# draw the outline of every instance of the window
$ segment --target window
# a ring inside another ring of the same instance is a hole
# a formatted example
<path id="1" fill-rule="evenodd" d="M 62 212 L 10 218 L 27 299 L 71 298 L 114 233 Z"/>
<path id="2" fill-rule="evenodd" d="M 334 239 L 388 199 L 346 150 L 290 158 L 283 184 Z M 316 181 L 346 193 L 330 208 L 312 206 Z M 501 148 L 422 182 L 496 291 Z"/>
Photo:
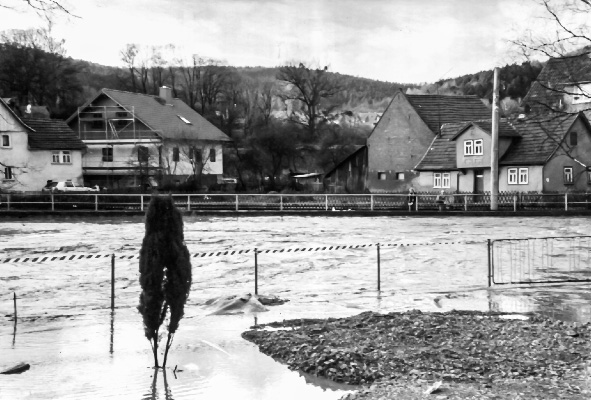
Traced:
<path id="1" fill-rule="evenodd" d="M 587 171 L 587 183 L 590 184 L 591 184 L 591 170 L 587 170 L 586 173 Z"/>
<path id="2" fill-rule="evenodd" d="M 384 172 L 378 172 L 378 180 L 386 180 L 386 173 Z"/>
<path id="3" fill-rule="evenodd" d="M 4 134 L 2 135 L 1 146 L 4 147 L 11 147 L 11 140 L 10 135 L 6 134 Z"/>
<path id="4" fill-rule="evenodd" d="M 474 155 L 473 142 L 472 140 L 465 140 L 464 143 L 464 155 Z"/>
<path id="5" fill-rule="evenodd" d="M 172 159 L 173 157 L 173 162 L 179 162 L 180 158 L 179 153 L 179 149 L 178 147 L 174 147 L 173 150 Z"/>
<path id="6" fill-rule="evenodd" d="M 111 147 L 107 147 L 109 148 L 102 148 L 102 161 L 105 162 L 112 162 L 113 160 L 113 148 Z"/>
<path id="7" fill-rule="evenodd" d="M 519 180 L 519 184 L 523 184 L 527 185 L 528 183 L 528 168 L 519 168 L 519 174 L 518 178 Z"/>
<path id="8" fill-rule="evenodd" d="M 397 172 L 395 175 L 396 180 L 404 180 L 404 173 L 400 172 Z"/>
<path id="9" fill-rule="evenodd" d="M 576 146 L 578 141 L 578 137 L 577 132 L 571 132 L 569 136 L 570 136 L 570 145 L 572 146 Z"/>
<path id="10" fill-rule="evenodd" d="M 52 163 L 57 164 L 62 163 L 66 164 L 70 164 L 71 162 L 71 152 L 69 151 L 52 151 Z"/>
<path id="11" fill-rule="evenodd" d="M 4 179 L 7 180 L 13 180 L 14 178 L 12 170 L 12 167 L 6 166 L 5 165 L 4 172 Z"/>
<path id="12" fill-rule="evenodd" d="M 436 188 L 450 188 L 451 180 L 451 178 L 450 173 L 434 173 L 434 183 L 433 187 Z"/>
<path id="13" fill-rule="evenodd" d="M 182 119 L 180 120 L 187 124 L 192 125 L 192 124 L 189 120 L 184 117 L 180 115 L 177 115 L 179 119 Z"/>
<path id="14" fill-rule="evenodd" d="M 465 140 L 464 143 L 464 155 L 483 155 L 483 140 L 481 139 L 476 139 L 474 140 Z"/>
<path id="15" fill-rule="evenodd" d="M 148 162 L 149 160 L 149 150 L 147 147 L 143 146 L 139 146 L 138 149 L 138 161 L 141 162 Z"/>
<path id="16" fill-rule="evenodd" d="M 580 84 L 573 88 L 572 93 L 573 91 L 573 97 L 572 104 L 576 104 L 587 103 L 591 101 L 591 84 Z"/>
<path id="17" fill-rule="evenodd" d="M 573 177 L 573 168 L 571 167 L 564 167 L 564 174 L 563 172 L 564 182 L 566 184 L 571 184 L 574 182 Z"/>
<path id="18" fill-rule="evenodd" d="M 477 155 L 483 155 L 483 140 L 481 139 L 477 139 L 475 140 L 474 141 L 474 154 Z"/>

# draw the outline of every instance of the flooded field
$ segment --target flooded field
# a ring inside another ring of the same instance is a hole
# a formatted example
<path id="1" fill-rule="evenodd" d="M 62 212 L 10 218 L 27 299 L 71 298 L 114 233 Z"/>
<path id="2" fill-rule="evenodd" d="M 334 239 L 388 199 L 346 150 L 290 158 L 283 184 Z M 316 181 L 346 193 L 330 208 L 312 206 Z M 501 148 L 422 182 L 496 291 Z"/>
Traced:
<path id="1" fill-rule="evenodd" d="M 32 369 L 20 375 L 0 375 L 0 398 L 21 399 L 135 398 L 154 399 L 231 398 L 254 399 L 339 399 L 351 388 L 299 374 L 263 355 L 239 334 L 256 322 L 308 317 L 348 316 L 367 310 L 390 312 L 417 308 L 426 311 L 464 309 L 526 312 L 537 311 L 569 321 L 591 320 L 589 284 L 487 288 L 487 239 L 588 235 L 589 217 L 503 218 L 446 217 L 442 218 L 368 217 L 185 217 L 185 239 L 192 257 L 194 283 L 188 305 L 169 357 L 170 371 L 153 376 L 151 348 L 143 335 L 141 319 L 135 308 L 139 297 L 137 254 L 144 234 L 143 218 L 120 219 L 75 218 L 4 221 L 0 228 L 0 369 L 27 361 Z M 258 314 L 209 315 L 213 310 L 204 303 L 220 296 L 241 295 L 254 292 L 254 248 L 258 248 L 258 294 L 279 296 L 290 301 Z M 42 262 L 14 261 L 18 257 L 41 257 L 49 255 L 105 255 L 116 254 L 115 311 L 110 310 L 111 261 L 109 257 Z M 13 322 L 13 293 L 17 293 L 18 321 L 15 332 Z M 377 243 L 380 243 L 380 279 L 381 291 L 377 291 Z"/>

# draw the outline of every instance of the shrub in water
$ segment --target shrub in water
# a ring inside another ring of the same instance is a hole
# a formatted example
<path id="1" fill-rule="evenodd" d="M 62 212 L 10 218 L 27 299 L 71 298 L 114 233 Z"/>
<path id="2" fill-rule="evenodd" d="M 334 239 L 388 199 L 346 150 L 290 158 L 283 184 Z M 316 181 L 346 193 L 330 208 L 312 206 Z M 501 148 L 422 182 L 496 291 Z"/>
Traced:
<path id="1" fill-rule="evenodd" d="M 138 309 L 142 316 L 145 335 L 152 345 L 155 367 L 159 367 L 158 358 L 159 332 L 161 326 L 168 317 L 168 334 L 162 367 L 166 366 L 167 356 L 175 333 L 184 314 L 184 306 L 189 295 L 192 278 L 190 259 L 190 255 L 184 241 L 182 216 L 174 205 L 171 197 L 153 196 L 146 214 L 145 235 L 140 252 L 139 266 L 141 291 Z"/>

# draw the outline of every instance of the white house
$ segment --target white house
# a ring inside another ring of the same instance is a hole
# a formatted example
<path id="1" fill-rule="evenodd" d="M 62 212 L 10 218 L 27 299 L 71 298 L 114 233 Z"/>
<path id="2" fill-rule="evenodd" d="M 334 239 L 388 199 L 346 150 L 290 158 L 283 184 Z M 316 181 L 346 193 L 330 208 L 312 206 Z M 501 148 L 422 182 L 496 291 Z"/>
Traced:
<path id="1" fill-rule="evenodd" d="M 172 97 L 172 89 L 162 86 L 159 96 L 149 95 L 109 89 L 103 89 L 66 121 L 88 147 L 83 163 L 84 178 L 87 183 L 116 188 L 150 184 L 180 183 L 189 179 L 197 179 L 202 186 L 221 181 L 223 173 L 223 145 L 231 139 L 181 100 Z"/>
<path id="2" fill-rule="evenodd" d="M 40 119 L 34 118 L 22 119 L 0 98 L 0 191 L 39 191 L 49 181 L 71 180 L 83 184 L 82 163 L 82 156 L 86 147 L 73 131 L 62 120 Z"/>

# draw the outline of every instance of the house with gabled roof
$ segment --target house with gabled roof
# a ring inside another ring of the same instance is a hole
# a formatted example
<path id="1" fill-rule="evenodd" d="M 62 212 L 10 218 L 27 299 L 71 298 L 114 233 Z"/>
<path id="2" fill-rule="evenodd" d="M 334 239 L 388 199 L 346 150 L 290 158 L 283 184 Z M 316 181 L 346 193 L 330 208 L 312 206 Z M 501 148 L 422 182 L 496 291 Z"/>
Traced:
<path id="1" fill-rule="evenodd" d="M 591 55 L 587 52 L 579 55 L 571 55 L 559 58 L 551 58 L 546 63 L 521 103 L 527 113 L 539 114 L 543 113 L 564 112 L 575 113 L 581 111 L 585 111 L 588 118 L 591 118 L 591 113 L 587 110 L 591 109 Z"/>
<path id="2" fill-rule="evenodd" d="M 398 90 L 367 140 L 368 162 L 366 181 L 366 187 L 372 192 L 383 192 L 406 191 L 411 187 L 418 186 L 419 173 L 414 169 L 432 143 L 434 138 L 441 133 L 441 127 L 445 124 L 471 120 L 489 119 L 492 111 L 476 96 L 413 95 L 407 95 Z"/>
<path id="3" fill-rule="evenodd" d="M 510 192 L 554 192 L 587 191 L 591 184 L 591 125 L 583 113 L 576 114 L 558 114 L 521 118 L 512 122 L 501 120 L 499 124 L 499 190 Z M 450 192 L 464 192 L 479 193 L 490 191 L 491 177 L 490 171 L 491 155 L 491 120 L 454 123 L 443 125 L 441 135 L 437 136 L 415 169 L 421 173 L 418 188 L 425 190 L 444 190 Z"/>
<path id="4" fill-rule="evenodd" d="M 83 184 L 82 159 L 86 146 L 68 126 L 65 121 L 48 119 L 29 118 L 21 119 L 13 109 L 0 98 L 0 190 L 7 191 L 40 191 L 46 184 L 48 180 L 59 181 L 71 180 L 78 183 Z"/>
<path id="5" fill-rule="evenodd" d="M 85 104 L 66 121 L 88 147 L 83 164 L 85 180 L 89 183 L 113 188 L 180 183 L 194 178 L 201 187 L 220 182 L 223 174 L 223 148 L 231 139 L 181 100 L 173 97 L 171 88 L 162 87 L 158 96 L 108 89 L 103 89 Z"/>

